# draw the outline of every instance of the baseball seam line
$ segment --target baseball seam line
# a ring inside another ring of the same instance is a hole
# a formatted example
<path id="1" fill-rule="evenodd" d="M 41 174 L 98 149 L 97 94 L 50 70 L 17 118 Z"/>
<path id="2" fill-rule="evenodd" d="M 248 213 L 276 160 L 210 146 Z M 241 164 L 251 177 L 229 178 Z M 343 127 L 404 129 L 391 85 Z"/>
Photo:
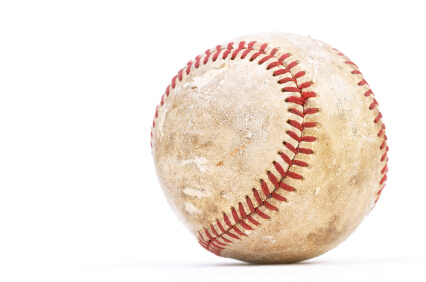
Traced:
<path id="1" fill-rule="evenodd" d="M 217 255 L 229 245 L 243 236 L 247 236 L 244 230 L 253 230 L 253 227 L 258 226 L 261 218 L 265 220 L 271 218 L 265 213 L 265 209 L 275 211 L 279 209 L 270 202 L 273 198 L 279 202 L 287 202 L 287 198 L 277 192 L 281 189 L 288 192 L 293 192 L 297 189 L 283 182 L 287 177 L 297 180 L 303 179 L 302 175 L 289 171 L 292 166 L 308 167 L 308 163 L 295 159 L 298 154 L 312 154 L 313 150 L 300 147 L 301 142 L 314 142 L 317 138 L 313 136 L 304 136 L 304 129 L 315 127 L 316 122 L 304 122 L 304 116 L 319 112 L 318 108 L 306 108 L 308 99 L 317 96 L 313 91 L 306 91 L 312 85 L 312 81 L 298 83 L 298 80 L 306 74 L 303 70 L 293 74 L 292 69 L 298 65 L 298 61 L 284 62 L 290 58 L 292 54 L 286 53 L 277 58 L 276 54 L 279 50 L 274 48 L 267 52 L 268 44 L 260 44 L 255 41 L 247 43 L 241 40 L 234 49 L 234 42 L 223 45 L 218 45 L 215 49 L 207 50 L 203 56 L 198 56 L 179 71 L 177 75 L 173 77 L 171 83 L 167 88 L 161 99 L 160 105 L 157 107 L 151 131 L 151 148 L 152 146 L 153 130 L 155 126 L 155 120 L 158 116 L 158 108 L 164 104 L 164 95 L 169 96 L 171 92 L 176 86 L 177 81 L 182 81 L 184 74 L 189 75 L 192 67 L 199 68 L 201 64 L 206 65 L 210 59 L 214 62 L 219 59 L 226 60 L 229 56 L 232 61 L 240 54 L 240 59 L 248 58 L 251 62 L 256 61 L 260 66 L 269 60 L 266 70 L 276 69 L 272 76 L 291 75 L 277 80 L 279 84 L 291 83 L 297 87 L 282 87 L 282 92 L 293 93 L 284 101 L 303 107 L 301 112 L 296 107 L 290 108 L 289 112 L 303 119 L 302 123 L 292 119 L 288 119 L 288 124 L 300 132 L 299 134 L 289 130 L 286 134 L 297 142 L 296 147 L 288 142 L 282 142 L 286 149 L 295 155 L 291 158 L 281 150 L 278 154 L 289 167 L 285 171 L 279 162 L 273 161 L 273 165 L 279 174 L 280 180 L 272 171 L 267 171 L 267 177 L 274 187 L 271 192 L 265 180 L 260 179 L 261 194 L 256 188 L 252 189 L 254 201 L 247 194 L 245 200 L 250 212 L 247 213 L 242 203 L 238 203 L 239 215 L 235 207 L 231 207 L 230 217 L 223 211 L 223 221 L 216 219 L 215 223 L 209 224 L 210 232 L 207 227 L 198 232 L 198 242 L 207 250 Z"/>
<path id="2" fill-rule="evenodd" d="M 377 100 L 376 100 L 373 92 L 370 88 L 369 85 L 359 70 L 358 66 L 350 60 L 350 59 L 337 49 L 333 48 L 337 53 L 338 55 L 343 57 L 345 61 L 345 64 L 351 65 L 353 69 L 350 74 L 358 75 L 360 77 L 360 81 L 358 82 L 358 86 L 365 87 L 366 91 L 364 94 L 365 97 L 372 99 L 372 101 L 369 107 L 370 110 L 377 110 L 377 115 L 374 120 L 374 123 L 381 124 L 380 129 L 377 136 L 383 140 L 379 148 L 383 153 L 380 160 L 384 165 L 381 171 L 381 179 L 379 183 L 379 189 L 377 193 L 375 201 L 372 208 L 373 209 L 379 199 L 384 188 L 386 180 L 387 180 L 388 164 L 389 157 L 388 156 L 389 147 L 387 144 L 386 128 L 383 122 L 382 118 L 382 114 L 379 109 Z"/>

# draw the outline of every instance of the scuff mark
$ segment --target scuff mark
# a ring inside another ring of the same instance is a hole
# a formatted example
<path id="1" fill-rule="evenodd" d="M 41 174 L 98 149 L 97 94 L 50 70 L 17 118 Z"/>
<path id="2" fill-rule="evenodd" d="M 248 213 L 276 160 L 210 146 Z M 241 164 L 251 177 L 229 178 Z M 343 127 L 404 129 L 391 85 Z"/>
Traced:
<path id="1" fill-rule="evenodd" d="M 321 189 L 321 187 L 316 187 L 315 190 L 314 196 L 318 195 Z"/>
<path id="2" fill-rule="evenodd" d="M 211 194 L 209 191 L 202 188 L 197 188 L 185 187 L 187 188 L 183 189 L 183 193 L 189 196 L 198 198 L 199 199 L 206 197 L 211 196 Z"/>
<path id="3" fill-rule="evenodd" d="M 205 165 L 209 162 L 208 161 L 205 157 L 196 157 L 193 159 L 183 160 L 181 163 L 181 165 L 186 165 L 195 164 L 200 172 L 205 172 L 207 169 Z"/>
<path id="4" fill-rule="evenodd" d="M 208 71 L 201 75 L 193 77 L 193 78 L 192 82 L 185 83 L 182 88 L 186 88 L 189 87 L 193 89 L 197 88 L 201 88 L 210 83 L 215 77 L 228 69 L 228 64 L 227 66 L 224 62 L 219 68 L 214 68 Z"/>
<path id="5" fill-rule="evenodd" d="M 198 209 L 192 204 L 188 202 L 184 202 L 186 211 L 190 214 L 200 214 L 203 212 Z"/>
<path id="6" fill-rule="evenodd" d="M 269 241 L 271 243 L 276 243 L 277 241 L 275 237 L 271 236 L 265 236 L 262 238 L 266 241 Z"/>

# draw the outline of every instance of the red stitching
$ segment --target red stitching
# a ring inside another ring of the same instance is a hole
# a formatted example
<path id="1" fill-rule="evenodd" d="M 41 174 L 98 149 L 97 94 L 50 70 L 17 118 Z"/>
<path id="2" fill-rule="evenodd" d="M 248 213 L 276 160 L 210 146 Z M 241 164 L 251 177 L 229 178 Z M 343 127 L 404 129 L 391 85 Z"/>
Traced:
<path id="1" fill-rule="evenodd" d="M 297 134 L 292 131 L 288 131 L 287 133 L 288 135 L 299 143 L 301 142 L 301 140 L 299 136 Z"/>
<path id="2" fill-rule="evenodd" d="M 309 165 L 305 162 L 297 160 L 293 160 L 293 165 L 304 167 L 306 167 Z"/>
<path id="3" fill-rule="evenodd" d="M 231 223 L 228 217 L 224 212 L 223 214 L 224 219 L 225 223 L 229 226 L 228 227 L 232 228 L 233 225 Z"/>
<path id="4" fill-rule="evenodd" d="M 285 147 L 286 147 L 295 154 L 297 154 L 298 151 L 297 150 L 293 145 L 287 142 L 284 142 Z"/>
<path id="5" fill-rule="evenodd" d="M 286 191 L 287 191 L 291 192 L 296 190 L 295 188 L 282 182 L 280 182 L 280 187 L 284 189 Z"/>
<path id="6" fill-rule="evenodd" d="M 226 59 L 230 52 L 231 52 L 233 43 L 229 43 L 228 46 L 227 50 L 225 51 L 222 57 L 222 59 Z"/>
<path id="7" fill-rule="evenodd" d="M 234 234 L 232 233 L 228 230 L 225 234 L 234 239 L 239 240 L 240 238 Z M 210 251 L 208 247 L 207 250 L 209 250 Z"/>
<path id="8" fill-rule="evenodd" d="M 271 196 L 268 186 L 266 183 L 267 182 L 265 182 L 261 179 L 260 181 L 262 190 L 264 195 L 268 198 Z"/>
<path id="9" fill-rule="evenodd" d="M 279 183 L 276 176 L 271 172 L 269 171 L 267 172 L 268 176 L 268 177 L 271 182 L 275 188 L 278 188 L 279 187 Z M 276 165 L 277 163 L 274 161 L 273 163 Z M 286 175 L 284 171 L 284 174 L 281 175 L 285 176 Z"/>
<path id="10" fill-rule="evenodd" d="M 265 207 L 269 209 L 270 210 L 276 210 L 279 209 L 275 206 L 271 204 L 267 201 L 264 201 L 264 203 Z"/>
<path id="11" fill-rule="evenodd" d="M 252 189 L 252 190 L 255 198 L 259 206 L 262 206 L 263 204 L 263 202 L 259 195 L 259 194 L 255 188 Z"/>
<path id="12" fill-rule="evenodd" d="M 291 69 L 297 65 L 298 63 L 299 62 L 295 61 L 287 65 L 287 67 L 283 69 L 280 69 L 276 71 L 274 71 L 273 76 L 276 76 L 287 73 L 291 73 Z"/>
<path id="13" fill-rule="evenodd" d="M 294 120 L 288 120 L 288 122 L 291 126 L 296 128 L 300 131 L 302 131 L 304 127 L 303 125 L 298 122 Z"/>
<path id="14" fill-rule="evenodd" d="M 202 228 L 204 229 L 204 232 L 209 239 L 212 240 L 213 240 L 213 237 L 211 236 L 206 228 Z"/>
<path id="15" fill-rule="evenodd" d="M 199 68 L 200 60 L 201 60 L 201 56 L 199 55 L 198 55 L 195 60 L 195 65 L 194 63 L 195 68 Z M 188 72 L 187 74 L 189 74 Z"/>
<path id="16" fill-rule="evenodd" d="M 297 149 L 298 153 L 307 154 L 313 154 L 313 151 L 311 149 L 303 148 L 299 148 Z"/>
<path id="17" fill-rule="evenodd" d="M 293 108 L 292 108 L 288 110 L 290 111 L 289 112 L 293 114 L 298 115 L 300 117 L 305 117 L 305 116 L 302 112 L 297 109 Z"/>
<path id="18" fill-rule="evenodd" d="M 213 226 L 211 223 L 210 228 L 213 234 L 217 237 L 219 236 L 217 232 Z"/>
<path id="19" fill-rule="evenodd" d="M 243 219 L 247 218 L 247 215 L 243 206 L 241 202 L 239 202 L 239 210 L 241 215 Z"/>
<path id="20" fill-rule="evenodd" d="M 235 224 L 231 229 L 232 229 L 236 232 L 241 236 L 248 236 L 242 232 Z"/>
<path id="21" fill-rule="evenodd" d="M 280 195 L 275 192 L 274 192 L 270 194 L 272 195 L 272 197 L 280 201 L 286 201 L 288 200 L 284 197 Z"/>
<path id="22" fill-rule="evenodd" d="M 316 126 L 318 124 L 315 122 L 305 122 L 307 123 L 303 123 L 303 127 L 306 128 L 311 128 Z"/>
<path id="23" fill-rule="evenodd" d="M 193 63 L 192 61 L 189 61 L 187 64 L 186 72 L 187 76 L 190 72 L 191 67 Z"/>
<path id="24" fill-rule="evenodd" d="M 235 221 L 235 222 L 239 222 L 240 220 L 236 211 L 235 208 L 232 207 L 231 210 L 231 212 Z"/>
<path id="25" fill-rule="evenodd" d="M 203 64 L 207 64 L 208 61 L 211 55 L 211 54 L 210 50 L 206 50 L 205 55 L 206 53 L 204 60 L 203 59 Z"/>
<path id="26" fill-rule="evenodd" d="M 297 79 L 305 75 L 307 73 L 304 71 L 300 71 L 294 75 L 294 78 Z"/>
<path id="27" fill-rule="evenodd" d="M 212 60 L 214 63 L 217 59 L 220 53 L 221 49 L 221 45 L 217 45 L 219 46 L 216 46 L 216 52 L 214 52 L 214 54 L 212 58 Z"/>
<path id="28" fill-rule="evenodd" d="M 369 85 L 362 75 L 362 74 L 359 70 L 357 65 L 355 64 L 342 53 L 336 49 L 332 48 L 337 52 L 339 56 L 341 56 L 345 59 L 345 63 L 353 66 L 355 69 L 351 71 L 352 74 L 360 76 L 360 81 L 358 82 L 358 86 L 364 86 L 368 88 L 364 94 L 365 98 L 366 97 L 372 96 L 373 101 L 368 108 L 371 110 L 377 109 L 378 113 L 373 122 L 377 124 L 381 122 L 382 124 L 380 129 L 377 135 L 380 138 L 384 138 L 379 148 L 384 152 L 380 159 L 381 162 L 384 162 L 384 166 L 381 170 L 381 175 L 382 175 L 381 179 L 379 183 L 380 187 L 379 191 L 377 193 L 377 197 L 373 205 L 373 209 L 377 202 L 380 197 L 382 190 L 384 189 L 386 180 L 387 180 L 388 164 L 387 164 L 389 159 L 387 153 L 389 149 L 387 145 L 387 137 L 385 131 L 385 125 L 382 120 L 382 113 L 378 109 L 378 103 L 374 97 L 373 91 L 369 88 Z"/>
<path id="29" fill-rule="evenodd" d="M 178 73 L 179 82 L 180 81 L 182 81 L 183 77 L 183 69 L 181 69 Z"/>
<path id="30" fill-rule="evenodd" d="M 277 171 L 284 177 L 286 176 L 286 174 L 283 168 L 279 163 L 274 161 L 273 164 Z M 278 186 L 274 183 L 276 182 L 273 182 L 275 187 L 276 187 Z M 278 183 L 276 180 L 276 178 L 274 175 L 275 180 L 273 181 L 276 181 Z"/>
<path id="31" fill-rule="evenodd" d="M 177 75 L 173 77 L 171 85 L 172 88 L 175 88 L 176 83 Z"/>
<path id="32" fill-rule="evenodd" d="M 259 222 L 258 222 L 249 215 L 247 216 L 249 217 L 247 217 L 250 222 L 256 226 L 260 225 L 259 224 Z"/>
<path id="33" fill-rule="evenodd" d="M 250 198 L 250 196 L 249 198 L 246 194 L 246 200 L 247 204 L 249 207 L 251 213 L 255 213 L 255 209 Z"/>
<path id="34" fill-rule="evenodd" d="M 374 95 L 371 89 L 370 89 L 363 94 L 367 97 L 373 94 Z"/>
<path id="35" fill-rule="evenodd" d="M 281 152 L 280 154 L 283 159 L 289 166 L 293 165 L 294 160 L 293 162 L 286 154 Z"/>
<path id="36" fill-rule="evenodd" d="M 270 219 L 270 217 L 264 213 L 258 208 L 256 208 L 256 214 L 257 214 L 264 219 Z"/>
<path id="37" fill-rule="evenodd" d="M 295 179 L 302 179 L 302 176 L 299 174 L 289 171 L 287 173 L 288 178 L 289 177 Z"/>
<path id="38" fill-rule="evenodd" d="M 254 229 L 243 221 L 245 220 L 240 220 L 239 222 L 244 229 L 248 230 L 252 230 Z"/>
<path id="39" fill-rule="evenodd" d="M 301 89 L 300 89 L 297 87 L 285 87 L 281 90 L 283 90 L 283 92 L 294 92 L 301 93 Z M 297 98 L 300 102 L 296 103 L 302 105 L 304 104 L 304 99 L 301 97 L 290 97 L 286 99 L 289 100 L 291 103 L 290 99 L 293 99 L 294 102 Z"/>
<path id="40" fill-rule="evenodd" d="M 296 79 L 292 78 L 294 77 L 289 78 L 291 77 L 286 77 L 278 81 L 279 84 L 283 84 L 291 81 L 292 82 L 296 82 Z"/>
<path id="41" fill-rule="evenodd" d="M 287 177 L 298 180 L 304 178 L 299 174 L 289 170 L 293 166 L 308 167 L 308 163 L 294 159 L 299 154 L 313 154 L 312 150 L 300 147 L 301 142 L 314 142 L 317 138 L 313 136 L 303 136 L 304 129 L 315 126 L 316 122 L 298 122 L 289 118 L 288 124 L 298 130 L 300 135 L 292 131 L 286 133 L 297 142 L 297 147 L 285 141 L 283 145 L 295 155 L 292 159 L 285 152 L 279 152 L 280 157 L 289 165 L 286 172 L 279 162 L 272 162 L 280 177 L 269 171 L 267 173 L 268 179 L 273 186 L 272 190 L 264 180 L 260 178 L 260 188 L 265 199 L 263 199 L 256 188 L 252 188 L 253 196 L 256 202 L 256 207 L 250 196 L 246 195 L 245 200 L 250 213 L 247 213 L 242 203 L 238 203 L 238 208 L 231 207 L 231 219 L 224 211 L 223 218 L 226 229 L 218 218 L 215 223 L 210 224 L 210 231 L 204 227 L 202 232 L 198 232 L 198 241 L 202 247 L 219 256 L 221 251 L 234 240 L 239 240 L 241 236 L 248 236 L 237 227 L 238 223 L 244 230 L 251 230 L 260 224 L 253 216 L 257 215 L 266 220 L 270 218 L 260 207 L 270 210 L 277 210 L 278 208 L 270 202 L 272 198 L 284 203 L 288 199 L 277 192 L 281 189 L 287 192 L 296 192 L 295 188 L 283 182 Z M 299 84 L 297 80 L 305 75 L 306 71 L 299 71 L 294 75 L 291 70 L 298 65 L 298 61 L 285 62 L 292 54 L 286 53 L 277 58 L 276 54 L 279 50 L 275 48 L 267 50 L 268 44 L 263 44 L 255 49 L 256 41 L 248 42 L 242 41 L 237 44 L 232 43 L 222 46 L 218 45 L 212 50 L 207 50 L 203 56 L 198 56 L 192 61 L 188 62 L 185 69 L 181 69 L 166 89 L 165 93 L 167 98 L 176 85 L 177 81 L 182 81 L 185 75 L 190 75 L 192 65 L 196 69 L 208 63 L 210 59 L 214 61 L 227 58 L 234 60 L 241 54 L 240 59 L 247 59 L 251 61 L 258 59 L 259 65 L 269 62 L 266 66 L 267 70 L 279 68 L 273 72 L 273 76 L 278 76 L 289 73 L 291 77 L 278 79 L 278 83 L 285 84 L 290 82 L 296 84 L 296 87 L 290 86 L 283 87 L 282 91 L 296 94 L 288 96 L 285 102 L 299 105 L 305 107 L 309 98 L 315 97 L 315 92 L 305 92 L 304 90 L 312 85 L 310 81 Z M 289 112 L 303 118 L 307 115 L 318 113 L 318 108 L 305 108 L 302 112 L 294 108 L 290 108 Z M 153 123 L 153 129 L 155 126 L 155 118 L 159 117 L 157 108 Z M 164 104 L 164 94 L 160 104 Z M 151 129 L 151 139 L 154 137 Z"/>

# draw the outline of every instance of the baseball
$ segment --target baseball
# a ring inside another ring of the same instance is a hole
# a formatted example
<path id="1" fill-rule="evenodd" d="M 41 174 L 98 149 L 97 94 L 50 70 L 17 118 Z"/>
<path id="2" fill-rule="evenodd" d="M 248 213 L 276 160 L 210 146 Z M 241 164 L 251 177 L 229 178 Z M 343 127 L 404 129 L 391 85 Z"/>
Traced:
<path id="1" fill-rule="evenodd" d="M 384 124 L 374 94 L 355 63 L 339 51 L 318 40 L 293 34 L 279 33 L 262 33 L 240 37 L 210 49 L 188 62 L 172 79 L 166 89 L 156 110 L 151 133 L 152 152 L 159 181 L 169 204 L 203 248 L 217 255 L 254 263 L 289 263 L 305 260 L 320 255 L 337 246 L 351 234 L 375 205 L 385 184 L 387 171 L 388 149 Z"/>

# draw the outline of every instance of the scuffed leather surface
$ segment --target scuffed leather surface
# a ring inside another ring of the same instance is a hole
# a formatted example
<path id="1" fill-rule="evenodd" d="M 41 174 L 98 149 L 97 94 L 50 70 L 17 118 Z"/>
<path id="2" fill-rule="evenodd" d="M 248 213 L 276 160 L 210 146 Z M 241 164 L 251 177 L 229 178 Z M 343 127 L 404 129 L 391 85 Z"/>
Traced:
<path id="1" fill-rule="evenodd" d="M 352 69 L 331 47 L 313 39 L 290 34 L 274 34 L 249 35 L 231 41 L 255 41 L 268 44 L 268 49 L 279 48 L 278 56 L 287 53 L 292 53 L 287 62 L 296 60 L 300 63 L 291 72 L 305 71 L 306 75 L 298 79 L 299 84 L 308 81 L 314 82 L 310 89 L 318 95 L 309 99 L 305 108 L 318 108 L 319 112 L 303 118 L 290 113 L 288 108 L 296 108 L 303 112 L 303 107 L 284 101 L 293 94 L 280 91 L 282 87 L 272 74 L 274 70 L 247 59 L 221 59 L 193 69 L 179 81 L 159 109 L 153 130 L 153 155 L 160 184 L 171 206 L 180 218 L 194 235 L 213 224 L 241 202 L 248 211 L 245 199 L 246 195 L 252 195 L 252 188 L 260 189 L 260 178 L 272 186 L 267 176 L 267 170 L 279 175 L 272 163 L 277 160 L 287 171 L 288 165 L 279 157 L 278 152 L 285 152 L 289 157 L 308 162 L 308 167 L 292 166 L 290 170 L 304 176 L 301 180 L 286 178 L 284 182 L 296 188 L 295 192 L 279 191 L 289 201 L 283 202 L 271 200 L 279 211 L 262 210 L 270 216 L 269 221 L 253 215 L 262 224 L 251 231 L 243 230 L 247 235 L 227 246 L 221 255 L 246 261 L 260 263 L 278 263 L 299 261 L 319 255 L 335 247 L 351 234 L 370 210 L 378 192 L 383 164 L 380 159 L 384 151 L 379 149 L 382 139 L 377 136 L 382 124 L 372 122 L 378 113 L 378 109 L 369 110 L 373 98 L 363 96 L 369 85 L 358 86 L 359 77 L 351 74 Z M 297 142 L 286 134 L 287 130 L 297 131 L 287 123 L 288 119 L 304 122 L 316 122 L 318 126 L 304 129 L 303 136 L 316 136 L 317 141 L 303 143 L 303 147 L 313 149 L 313 154 L 294 154 L 284 146 L 283 141 L 297 146 Z M 292 81 L 285 86 L 296 86 Z"/>

